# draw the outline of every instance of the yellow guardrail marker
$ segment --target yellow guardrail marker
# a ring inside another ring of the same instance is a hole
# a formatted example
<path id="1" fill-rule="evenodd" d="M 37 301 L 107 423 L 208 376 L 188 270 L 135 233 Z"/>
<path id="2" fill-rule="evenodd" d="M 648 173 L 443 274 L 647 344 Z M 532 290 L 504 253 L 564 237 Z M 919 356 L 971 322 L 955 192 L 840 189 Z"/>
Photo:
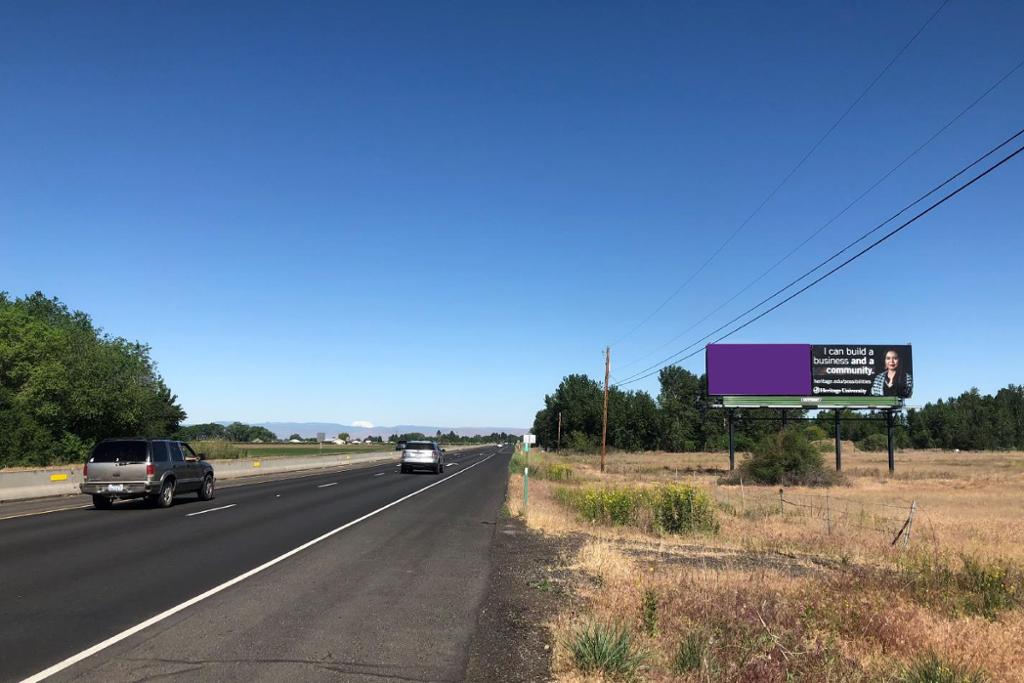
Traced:
<path id="1" fill-rule="evenodd" d="M 257 468 L 261 467 L 261 462 L 259 461 L 253 461 L 252 466 L 252 467 Z"/>
<path id="2" fill-rule="evenodd" d="M 68 474 L 64 473 L 54 474 L 50 475 L 50 480 L 55 482 L 58 481 L 64 481 L 68 479 Z"/>

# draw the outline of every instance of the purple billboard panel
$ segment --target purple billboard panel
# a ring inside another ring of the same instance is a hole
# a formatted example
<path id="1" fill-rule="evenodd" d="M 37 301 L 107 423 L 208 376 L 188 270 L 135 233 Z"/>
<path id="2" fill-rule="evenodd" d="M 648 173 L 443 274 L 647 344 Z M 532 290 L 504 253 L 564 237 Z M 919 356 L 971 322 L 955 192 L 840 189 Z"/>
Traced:
<path id="1" fill-rule="evenodd" d="M 706 347 L 706 367 L 709 396 L 810 396 L 812 387 L 811 368 L 811 344 L 711 344 Z"/>

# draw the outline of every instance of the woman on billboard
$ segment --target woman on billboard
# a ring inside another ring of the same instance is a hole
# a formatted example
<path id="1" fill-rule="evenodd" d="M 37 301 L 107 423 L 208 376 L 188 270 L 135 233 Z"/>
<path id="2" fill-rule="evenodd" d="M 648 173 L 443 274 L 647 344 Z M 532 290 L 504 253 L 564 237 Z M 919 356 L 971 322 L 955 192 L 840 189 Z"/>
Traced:
<path id="1" fill-rule="evenodd" d="M 894 396 L 902 398 L 906 398 L 911 395 L 913 382 L 911 374 L 901 365 L 898 352 L 892 348 L 886 351 L 884 360 L 885 370 L 875 376 L 871 392 L 871 396 Z"/>

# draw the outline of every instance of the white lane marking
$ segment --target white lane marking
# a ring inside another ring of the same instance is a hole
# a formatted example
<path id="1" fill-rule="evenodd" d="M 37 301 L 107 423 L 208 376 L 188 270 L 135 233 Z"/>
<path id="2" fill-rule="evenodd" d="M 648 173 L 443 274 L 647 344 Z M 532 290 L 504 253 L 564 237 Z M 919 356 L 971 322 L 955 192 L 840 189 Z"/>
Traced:
<path id="1" fill-rule="evenodd" d="M 466 472 L 474 467 L 487 461 L 494 456 L 489 456 L 458 472 L 448 476 L 391 502 L 356 519 L 334 529 L 295 548 L 269 561 L 146 620 L 59 662 L 36 674 L 23 680 L 22 683 L 37 683 L 150 627 L 277 564 L 337 534 L 386 510 Z"/>
<path id="2" fill-rule="evenodd" d="M 210 512 L 222 510 L 234 507 L 238 504 L 231 504 L 225 506 L 203 510 L 198 512 L 190 513 L 186 515 L 188 517 L 200 515 Z"/>
<path id="3" fill-rule="evenodd" d="M 334 486 L 338 484 L 338 482 L 332 482 L 326 484 L 318 485 L 317 488 L 324 488 Z"/>
<path id="4" fill-rule="evenodd" d="M 453 461 L 454 462 L 449 462 L 445 464 L 448 466 L 453 466 L 461 464 L 458 462 Z"/>
<path id="5" fill-rule="evenodd" d="M 0 521 L 26 517 L 48 514 L 56 512 L 90 508 L 94 506 L 90 504 L 81 506 L 68 507 L 53 509 L 37 512 L 24 513 L 2 517 L 0 517 Z"/>
<path id="6" fill-rule="evenodd" d="M 377 474 L 375 474 L 374 477 L 384 476 L 385 473 L 383 472 Z"/>

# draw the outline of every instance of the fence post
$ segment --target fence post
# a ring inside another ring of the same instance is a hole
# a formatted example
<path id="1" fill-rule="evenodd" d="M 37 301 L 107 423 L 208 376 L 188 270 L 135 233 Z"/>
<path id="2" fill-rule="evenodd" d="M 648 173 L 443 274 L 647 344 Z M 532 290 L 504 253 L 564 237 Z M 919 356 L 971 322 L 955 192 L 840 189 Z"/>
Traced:
<path id="1" fill-rule="evenodd" d="M 904 539 L 904 549 L 908 546 L 911 534 L 912 527 L 914 515 L 916 510 L 916 500 L 912 502 L 906 528 Z"/>
<path id="2" fill-rule="evenodd" d="M 742 477 L 740 477 L 739 483 L 740 481 L 741 499 L 741 511 L 745 516 L 745 495 Z"/>
<path id="3" fill-rule="evenodd" d="M 831 534 L 831 526 L 830 503 L 830 499 L 828 493 L 825 497 L 826 499 L 826 509 L 827 531 L 830 536 Z"/>
<path id="4" fill-rule="evenodd" d="M 779 489 L 780 505 L 780 514 L 784 516 L 784 504 L 783 489 L 781 488 Z"/>

